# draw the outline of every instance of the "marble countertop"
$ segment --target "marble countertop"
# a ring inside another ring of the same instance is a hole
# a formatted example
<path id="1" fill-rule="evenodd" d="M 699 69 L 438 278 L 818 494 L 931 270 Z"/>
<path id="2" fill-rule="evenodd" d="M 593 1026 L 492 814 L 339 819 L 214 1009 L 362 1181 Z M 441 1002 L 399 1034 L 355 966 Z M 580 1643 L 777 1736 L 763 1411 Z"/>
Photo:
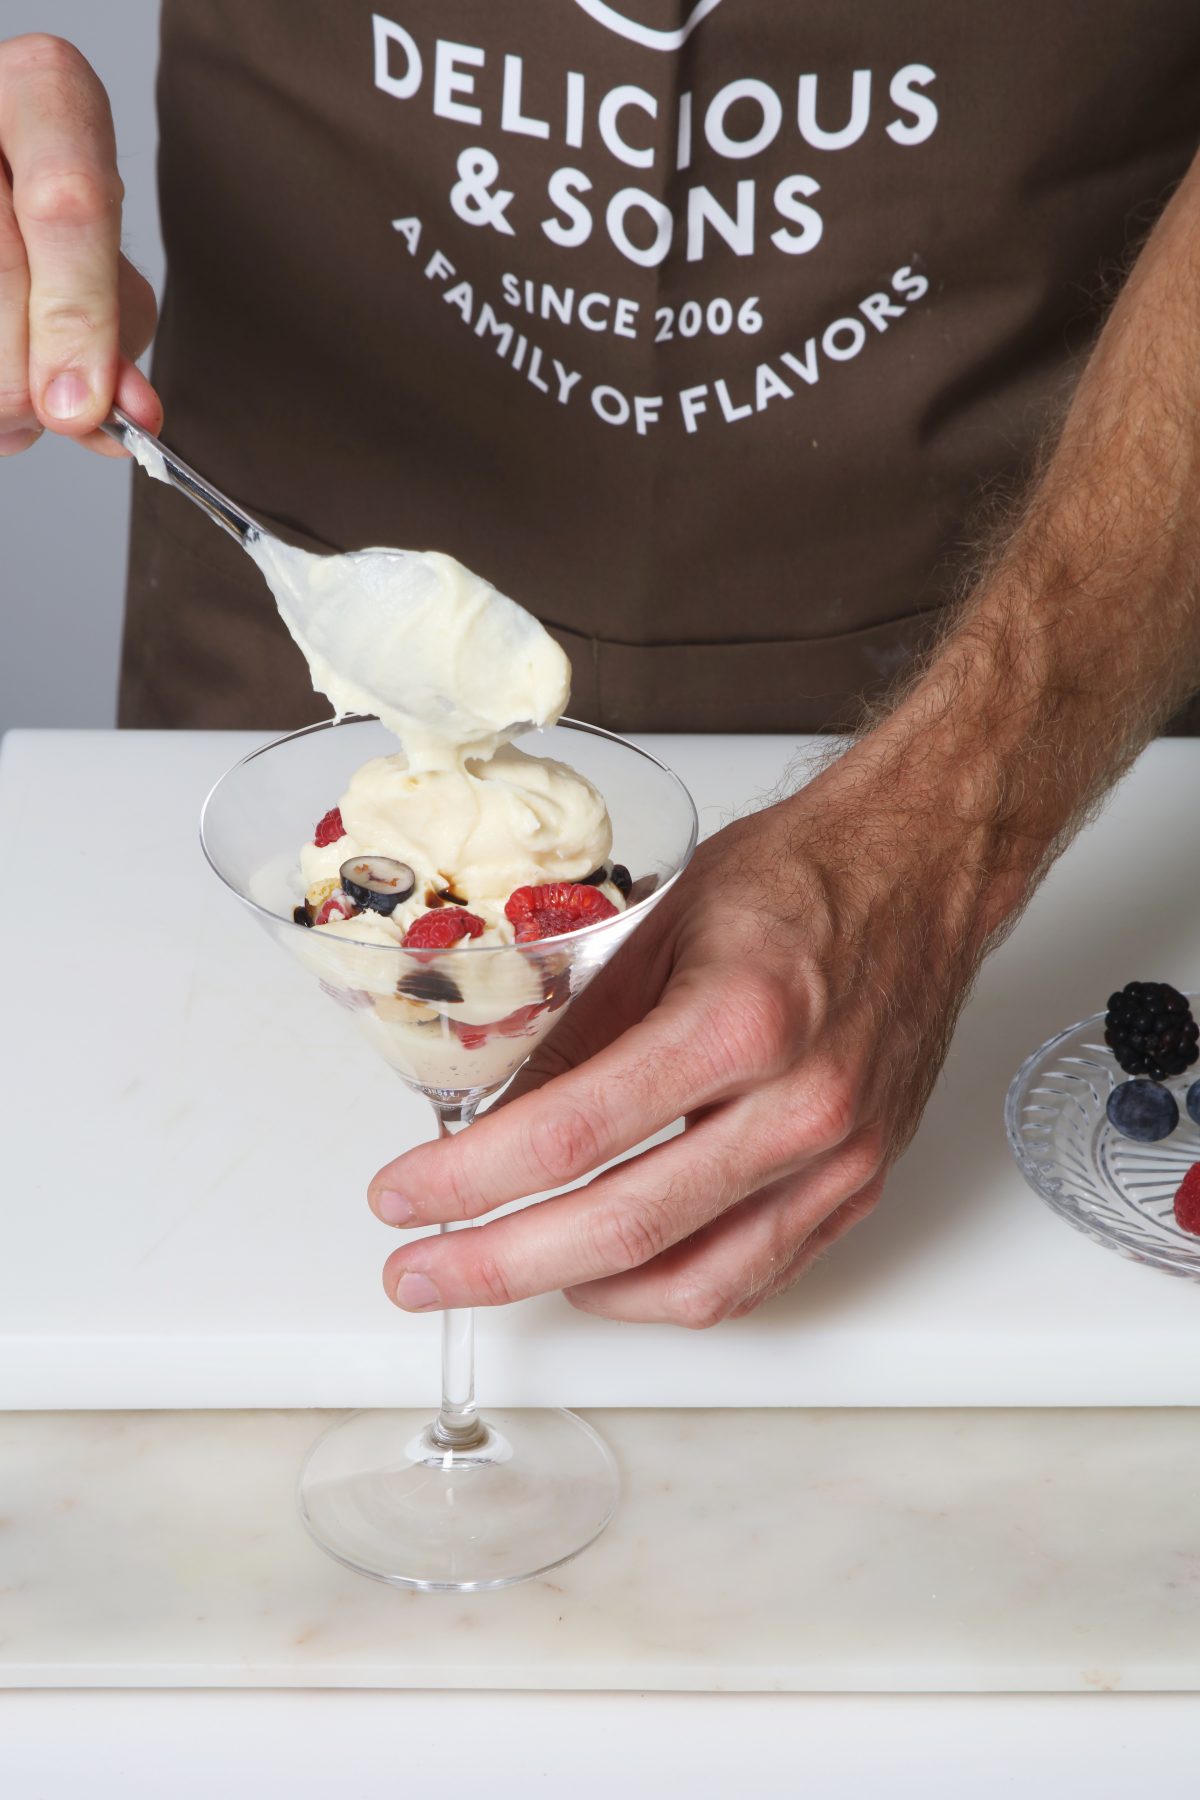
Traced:
<path id="1" fill-rule="evenodd" d="M 1186 1409 L 1182 1410 L 611 1411 L 593 1416 L 615 1449 L 625 1489 L 616 1521 L 587 1553 L 546 1577 L 503 1592 L 461 1597 L 393 1590 L 344 1571 L 310 1544 L 293 1510 L 296 1467 L 323 1420 L 316 1413 L 35 1413 L 0 1415 L 0 1688 L 196 1687 L 589 1690 L 784 1693 L 1192 1692 L 1200 1689 L 1200 1417 Z"/>

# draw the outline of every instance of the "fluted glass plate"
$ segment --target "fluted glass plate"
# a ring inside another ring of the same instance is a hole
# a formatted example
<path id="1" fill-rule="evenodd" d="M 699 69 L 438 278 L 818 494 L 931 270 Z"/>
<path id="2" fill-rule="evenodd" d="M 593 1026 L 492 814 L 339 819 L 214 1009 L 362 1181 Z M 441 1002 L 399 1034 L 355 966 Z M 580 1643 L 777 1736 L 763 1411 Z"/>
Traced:
<path id="1" fill-rule="evenodd" d="M 1116 1132 L 1106 1119 L 1106 1103 L 1111 1090 L 1126 1078 L 1103 1041 L 1104 1014 L 1097 1014 L 1053 1037 L 1025 1061 L 1010 1084 L 1005 1107 L 1006 1134 L 1024 1178 L 1054 1211 L 1087 1235 L 1133 1260 L 1200 1281 L 1200 1239 L 1182 1231 L 1173 1218 L 1174 1195 L 1187 1170 L 1200 1160 L 1200 1130 L 1185 1113 L 1184 1098 L 1200 1067 L 1166 1084 L 1179 1105 L 1180 1123 L 1172 1135 L 1156 1143 L 1137 1143 Z M 1195 1009 L 1200 997 L 1189 996 Z"/>

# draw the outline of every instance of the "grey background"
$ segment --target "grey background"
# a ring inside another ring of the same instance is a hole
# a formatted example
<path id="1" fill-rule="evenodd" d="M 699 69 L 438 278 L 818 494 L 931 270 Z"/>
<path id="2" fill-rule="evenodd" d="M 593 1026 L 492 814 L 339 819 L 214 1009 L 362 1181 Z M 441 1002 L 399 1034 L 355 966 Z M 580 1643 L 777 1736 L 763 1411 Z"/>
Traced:
<path id="1" fill-rule="evenodd" d="M 15 726 L 109 726 L 114 724 L 132 464 L 95 457 L 46 433 L 29 453 L 0 460 L 0 730 Z M 123 239 L 124 251 L 161 292 L 163 262 L 156 203 L 154 82 L 157 57 L 158 0 L 0 0 L 0 39 L 33 30 L 53 32 L 78 45 L 109 91 L 115 121 L 120 171 L 126 186 Z"/>

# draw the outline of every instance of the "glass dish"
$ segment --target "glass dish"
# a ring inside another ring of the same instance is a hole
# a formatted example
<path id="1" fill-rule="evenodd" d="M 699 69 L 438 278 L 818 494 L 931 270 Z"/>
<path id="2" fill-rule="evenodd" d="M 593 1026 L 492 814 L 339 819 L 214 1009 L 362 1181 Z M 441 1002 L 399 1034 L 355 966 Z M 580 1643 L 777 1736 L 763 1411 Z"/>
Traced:
<path id="1" fill-rule="evenodd" d="M 352 718 L 307 728 L 261 747 L 222 776 L 205 803 L 200 836 L 212 868 L 306 977 L 349 1014 L 372 1050 L 430 1102 L 438 1134 L 446 1138 L 470 1126 L 479 1105 L 499 1093 L 569 1006 L 675 884 L 698 841 L 696 809 L 679 779 L 647 752 L 597 728 L 569 721 L 518 740 L 518 747 L 568 763 L 599 789 L 613 819 L 614 853 L 634 874 L 628 909 L 566 935 L 527 943 L 414 950 L 310 930 L 292 918 L 303 892 L 297 856 L 318 817 L 343 793 L 353 772 L 371 757 L 395 753 L 398 743 L 376 720 Z M 313 1537 L 332 1557 L 361 1573 L 406 1587 L 464 1591 L 501 1587 L 543 1572 L 585 1548 L 605 1526 L 617 1503 L 619 1477 L 609 1449 L 586 1422 L 565 1409 L 481 1412 L 476 1405 L 472 1314 L 452 1309 L 442 1314 L 442 1399 L 439 1411 L 359 1412 L 335 1425 L 313 1446 L 299 1480 L 300 1515 Z"/>
<path id="2" fill-rule="evenodd" d="M 1110 1091 L 1126 1078 L 1104 1042 L 1104 1014 L 1096 1014 L 1056 1035 L 1028 1058 L 1011 1082 L 1005 1105 L 1005 1130 L 1018 1165 L 1027 1182 L 1063 1218 L 1096 1241 L 1132 1259 L 1177 1275 L 1200 1280 L 1200 1240 L 1183 1231 L 1174 1221 L 1174 1196 L 1187 1170 L 1200 1160 L 1200 1130 L 1186 1114 L 1184 1098 L 1200 1067 L 1165 1083 L 1178 1102 L 1181 1123 L 1169 1137 L 1153 1144 L 1127 1140 L 1108 1123 L 1105 1108 Z M 1199 997 L 1189 996 L 1194 1009 Z"/>

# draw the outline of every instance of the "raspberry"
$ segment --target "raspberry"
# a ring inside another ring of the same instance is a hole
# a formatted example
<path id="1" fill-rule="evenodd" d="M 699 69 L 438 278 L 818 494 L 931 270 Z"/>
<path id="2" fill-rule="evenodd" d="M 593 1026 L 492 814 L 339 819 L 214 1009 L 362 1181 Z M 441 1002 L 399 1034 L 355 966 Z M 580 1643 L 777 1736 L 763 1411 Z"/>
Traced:
<path id="1" fill-rule="evenodd" d="M 493 1029 L 504 1037 L 515 1038 L 525 1035 L 533 1021 L 547 1010 L 546 1003 L 530 1004 L 517 1009 L 496 1024 Z"/>
<path id="2" fill-rule="evenodd" d="M 449 1021 L 452 1029 L 464 1048 L 473 1049 L 481 1047 L 488 1041 L 489 1027 L 454 1020 Z"/>
<path id="3" fill-rule="evenodd" d="M 335 806 L 326 813 L 317 824 L 314 833 L 314 842 L 317 847 L 325 847 L 338 841 L 345 833 L 340 807 Z"/>
<path id="4" fill-rule="evenodd" d="M 547 1010 L 544 1002 L 520 1007 L 504 1018 L 489 1025 L 480 1025 L 457 1020 L 450 1020 L 451 1028 L 464 1047 L 468 1049 L 480 1048 L 493 1035 L 515 1038 L 525 1035 L 533 1020 Z"/>
<path id="5" fill-rule="evenodd" d="M 447 907 L 422 914 L 409 926 L 402 940 L 402 947 L 406 949 L 447 949 L 465 937 L 478 938 L 485 928 L 483 919 L 459 907 Z"/>
<path id="6" fill-rule="evenodd" d="M 1175 1220 L 1181 1229 L 1191 1234 L 1200 1236 L 1200 1162 L 1189 1169 L 1176 1193 L 1174 1204 Z"/>
<path id="7" fill-rule="evenodd" d="M 615 915 L 618 909 L 596 888 L 583 883 L 549 883 L 518 888 L 510 896 L 505 907 L 505 915 L 515 927 L 515 939 L 518 943 L 531 942 L 564 934 Z"/>
<path id="8" fill-rule="evenodd" d="M 313 918 L 313 927 L 326 925 L 331 919 L 338 918 L 347 919 L 356 916 L 358 910 L 340 889 L 336 889 L 323 902 Z"/>

